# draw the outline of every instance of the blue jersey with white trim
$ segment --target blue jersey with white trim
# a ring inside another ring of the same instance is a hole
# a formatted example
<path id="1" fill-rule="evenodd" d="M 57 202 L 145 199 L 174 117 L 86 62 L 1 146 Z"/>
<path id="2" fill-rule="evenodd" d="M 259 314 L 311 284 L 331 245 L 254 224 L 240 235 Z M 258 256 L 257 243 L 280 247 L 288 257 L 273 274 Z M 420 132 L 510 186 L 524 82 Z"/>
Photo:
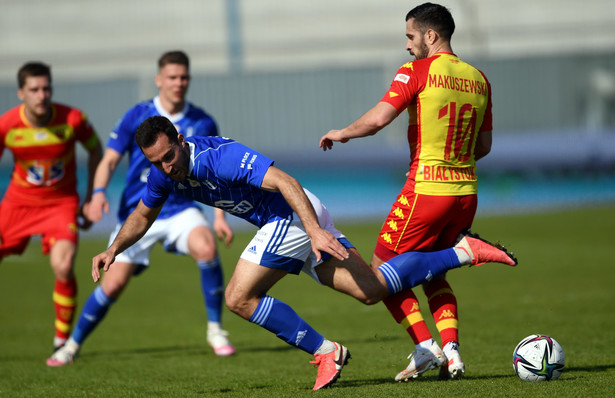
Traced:
<path id="1" fill-rule="evenodd" d="M 261 189 L 261 185 L 266 172 L 273 163 L 271 159 L 231 139 L 219 137 L 193 137 L 185 139 L 190 148 L 190 164 L 188 177 L 181 182 L 173 180 L 152 165 L 148 179 L 147 188 L 142 199 L 145 205 L 150 208 L 159 207 L 173 192 L 206 205 L 219 208 L 260 227 L 274 220 L 288 218 L 293 212 L 281 193 Z"/>
<path id="2" fill-rule="evenodd" d="M 180 133 L 187 137 L 194 136 L 218 136 L 218 131 L 214 119 L 202 109 L 187 102 L 184 109 L 180 113 L 173 115 L 168 114 L 161 106 L 159 97 L 139 103 L 129 110 L 125 114 L 118 122 L 111 133 L 106 147 L 113 149 L 123 155 L 128 153 L 129 165 L 118 212 L 118 220 L 122 223 L 136 207 L 145 191 L 147 179 L 151 165 L 134 140 L 137 128 L 144 120 L 151 116 L 165 116 L 173 123 Z M 158 218 L 168 218 L 190 207 L 199 207 L 194 202 L 181 195 L 172 194 L 167 200 Z"/>

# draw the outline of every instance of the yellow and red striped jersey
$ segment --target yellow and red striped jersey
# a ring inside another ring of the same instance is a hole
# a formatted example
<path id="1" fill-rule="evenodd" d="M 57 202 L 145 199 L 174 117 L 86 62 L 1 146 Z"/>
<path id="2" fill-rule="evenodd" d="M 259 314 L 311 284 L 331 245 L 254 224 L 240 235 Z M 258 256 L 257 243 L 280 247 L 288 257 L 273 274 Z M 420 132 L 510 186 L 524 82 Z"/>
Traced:
<path id="1" fill-rule="evenodd" d="M 391 104 L 401 113 L 406 108 L 409 114 L 408 141 L 411 153 L 410 172 L 408 178 L 410 183 L 414 182 L 414 191 L 421 194 L 453 196 L 477 193 L 477 183 L 475 167 L 474 148 L 478 131 L 492 131 L 491 96 L 491 87 L 484 74 L 472 66 L 462 61 L 453 53 L 438 53 L 428 58 L 406 63 L 398 71 L 389 90 L 381 100 Z"/>
<path id="2" fill-rule="evenodd" d="M 10 182 L 4 197 L 27 205 L 41 203 L 50 204 L 61 201 L 68 196 L 77 196 L 77 185 L 75 151 L 76 140 L 81 142 L 86 149 L 93 149 L 98 141 L 97 135 L 84 114 L 78 109 L 59 104 L 52 104 L 52 116 L 46 126 L 35 126 L 29 123 L 25 115 L 25 108 L 23 104 L 11 109 L 0 117 L 0 157 L 6 146 L 13 154 L 15 163 Z"/>

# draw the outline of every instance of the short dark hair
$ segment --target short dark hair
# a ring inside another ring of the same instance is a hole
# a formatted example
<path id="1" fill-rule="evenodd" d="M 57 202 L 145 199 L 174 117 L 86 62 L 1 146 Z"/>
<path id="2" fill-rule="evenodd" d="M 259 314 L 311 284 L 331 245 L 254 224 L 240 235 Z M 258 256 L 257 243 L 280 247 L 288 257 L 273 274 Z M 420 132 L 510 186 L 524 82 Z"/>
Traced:
<path id="1" fill-rule="evenodd" d="M 157 139 L 161 135 L 166 135 L 171 143 L 178 143 L 178 133 L 176 128 L 170 120 L 163 116 L 151 116 L 141 123 L 138 127 L 136 132 L 135 139 L 140 148 L 148 148 L 154 145 Z"/>
<path id="2" fill-rule="evenodd" d="M 429 29 L 436 31 L 445 41 L 450 41 L 455 29 L 455 25 L 454 20 L 449 10 L 445 7 L 441 5 L 432 3 L 424 3 L 412 9 L 406 16 L 406 22 L 413 17 L 417 27 L 423 34 Z"/>
<path id="3" fill-rule="evenodd" d="M 47 76 L 51 84 L 51 68 L 47 65 L 41 62 L 28 62 L 22 66 L 19 70 L 17 74 L 17 80 L 19 88 L 23 88 L 26 82 L 27 77 L 38 76 Z"/>
<path id="4" fill-rule="evenodd" d="M 168 64 L 178 64 L 186 66 L 187 69 L 189 69 L 189 58 L 185 52 L 178 50 L 168 51 L 161 55 L 158 61 L 158 65 L 159 69 L 161 69 Z"/>

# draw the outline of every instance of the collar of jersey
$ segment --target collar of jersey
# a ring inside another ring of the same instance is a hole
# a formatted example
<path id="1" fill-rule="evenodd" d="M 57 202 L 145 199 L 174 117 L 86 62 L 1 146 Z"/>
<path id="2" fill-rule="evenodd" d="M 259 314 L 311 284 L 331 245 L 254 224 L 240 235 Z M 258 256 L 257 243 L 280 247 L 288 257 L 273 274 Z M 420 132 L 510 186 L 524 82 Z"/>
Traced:
<path id="1" fill-rule="evenodd" d="M 186 112 L 187 112 L 188 102 L 186 101 L 184 107 L 181 112 L 179 112 L 173 115 L 169 114 L 162 106 L 159 96 L 155 96 L 153 100 L 156 109 L 160 115 L 165 117 L 169 119 L 172 123 L 176 123 L 183 118 Z"/>
<path id="2" fill-rule="evenodd" d="M 189 145 L 190 151 L 189 170 L 189 174 L 191 174 L 195 164 L 195 144 L 187 141 L 185 142 Z"/>

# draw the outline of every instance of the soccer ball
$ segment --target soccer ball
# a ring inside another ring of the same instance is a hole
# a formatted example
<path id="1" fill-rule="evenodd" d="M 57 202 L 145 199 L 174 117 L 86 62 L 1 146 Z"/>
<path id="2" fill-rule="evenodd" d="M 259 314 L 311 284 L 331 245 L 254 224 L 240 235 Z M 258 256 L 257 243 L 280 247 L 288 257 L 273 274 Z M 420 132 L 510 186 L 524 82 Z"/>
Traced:
<path id="1" fill-rule="evenodd" d="M 564 351 L 558 342 L 549 336 L 540 334 L 533 334 L 522 340 L 516 347 L 513 354 L 513 366 L 516 373 L 522 380 L 529 381 L 545 381 L 558 379 L 564 367 L 565 359 Z"/>

